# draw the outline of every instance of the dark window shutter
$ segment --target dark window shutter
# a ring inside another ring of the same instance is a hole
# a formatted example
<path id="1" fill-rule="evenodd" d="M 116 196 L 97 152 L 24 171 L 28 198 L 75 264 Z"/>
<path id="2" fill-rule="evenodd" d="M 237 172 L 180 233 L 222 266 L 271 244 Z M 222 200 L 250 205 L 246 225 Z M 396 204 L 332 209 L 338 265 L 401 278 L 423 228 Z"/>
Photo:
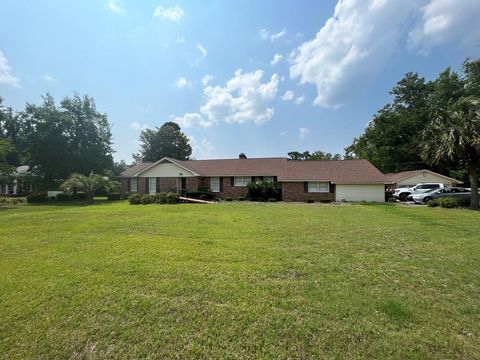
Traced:
<path id="1" fill-rule="evenodd" d="M 234 184 L 234 177 L 229 178 L 231 179 L 231 185 L 233 188 Z"/>
<path id="2" fill-rule="evenodd" d="M 223 177 L 221 177 L 219 178 L 220 186 L 220 192 L 223 193 Z"/>
<path id="3" fill-rule="evenodd" d="M 149 192 L 149 179 L 147 176 L 145 179 L 145 194 L 148 194 Z"/>
<path id="4" fill-rule="evenodd" d="M 131 183 L 132 179 L 131 178 L 127 178 L 127 192 L 131 192 Z"/>
<path id="5" fill-rule="evenodd" d="M 304 182 L 304 192 L 307 193 L 308 191 L 308 182 Z"/>
<path id="6" fill-rule="evenodd" d="M 159 193 L 160 191 L 160 178 L 157 177 L 156 180 L 156 192 Z"/>
<path id="7" fill-rule="evenodd" d="M 277 176 L 275 176 L 274 175 L 273 180 L 275 183 L 279 181 L 278 180 Z"/>

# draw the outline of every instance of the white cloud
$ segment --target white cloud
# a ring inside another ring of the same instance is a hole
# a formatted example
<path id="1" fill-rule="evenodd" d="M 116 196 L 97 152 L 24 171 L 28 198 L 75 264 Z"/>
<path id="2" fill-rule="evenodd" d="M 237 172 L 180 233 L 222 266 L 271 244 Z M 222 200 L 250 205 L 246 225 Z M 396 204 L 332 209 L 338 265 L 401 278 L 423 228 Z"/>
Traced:
<path id="1" fill-rule="evenodd" d="M 282 37 L 286 35 L 286 30 L 284 29 L 281 31 L 276 33 L 272 33 L 266 29 L 262 29 L 259 31 L 259 35 L 260 39 L 265 40 L 275 41 Z"/>
<path id="2" fill-rule="evenodd" d="M 192 148 L 192 152 L 194 156 L 194 158 L 199 159 L 207 159 L 211 157 L 213 152 L 214 152 L 215 148 L 211 142 L 208 139 L 204 138 L 200 141 L 196 141 L 198 140 L 192 135 L 188 136 L 190 144 Z"/>
<path id="3" fill-rule="evenodd" d="M 184 12 L 183 9 L 178 6 L 167 8 L 161 7 L 163 6 L 159 6 L 154 10 L 153 17 L 158 17 L 179 23 L 184 16 Z"/>
<path id="4" fill-rule="evenodd" d="M 302 96 L 297 97 L 294 102 L 294 103 L 298 105 L 302 104 L 305 100 L 305 96 L 302 95 Z"/>
<path id="5" fill-rule="evenodd" d="M 202 53 L 202 59 L 206 57 L 207 53 L 207 51 L 205 47 L 200 44 L 197 44 L 196 46 L 198 50 Z"/>
<path id="6" fill-rule="evenodd" d="M 417 1 L 383 0 L 339 0 L 335 8 L 334 15 L 327 20 L 314 39 L 303 43 L 292 53 L 291 58 L 290 77 L 299 78 L 301 83 L 311 83 L 317 86 L 317 96 L 313 103 L 318 106 L 336 108 L 356 92 L 360 92 L 386 65 L 398 47 L 409 16 L 417 7 Z"/>
<path id="7" fill-rule="evenodd" d="M 276 53 L 270 63 L 272 65 L 274 65 L 280 62 L 283 57 L 283 55 Z"/>
<path id="8" fill-rule="evenodd" d="M 55 79 L 49 75 L 45 75 L 44 77 L 43 75 L 43 80 L 50 82 L 55 82 Z"/>
<path id="9" fill-rule="evenodd" d="M 188 128 L 195 127 L 200 128 L 198 127 L 204 128 L 212 126 L 215 123 L 204 118 L 201 114 L 197 113 L 185 113 L 184 116 L 180 117 L 175 117 L 171 118 L 171 121 L 178 123 L 181 127 Z"/>
<path id="10" fill-rule="evenodd" d="M 237 70 L 232 78 L 228 81 L 224 87 L 218 86 L 206 86 L 203 91 L 207 101 L 201 107 L 199 113 L 187 113 L 181 117 L 177 117 L 173 119 L 184 127 L 208 127 L 220 122 L 233 123 L 240 123 L 253 122 L 256 124 L 261 124 L 269 120 L 274 115 L 274 109 L 270 106 L 270 102 L 274 99 L 278 90 L 279 78 L 277 74 L 272 75 L 268 82 L 262 84 L 263 71 L 259 70 L 248 73 L 243 73 L 242 70 Z"/>
<path id="11" fill-rule="evenodd" d="M 148 128 L 149 127 L 148 124 L 143 123 L 143 124 L 140 123 L 136 121 L 132 122 L 129 126 L 135 130 L 144 130 Z"/>
<path id="12" fill-rule="evenodd" d="M 299 138 L 305 138 L 310 132 L 310 130 L 306 128 L 302 128 L 304 127 L 300 128 L 299 129 L 299 135 L 298 133 Z"/>
<path id="13" fill-rule="evenodd" d="M 12 75 L 11 70 L 12 70 L 8 63 L 8 59 L 4 56 L 2 51 L 0 51 L 0 84 L 4 84 L 13 86 L 17 87 L 21 87 L 20 84 L 20 80 L 16 77 Z"/>
<path id="14" fill-rule="evenodd" d="M 123 12 L 123 10 L 117 0 L 108 0 L 107 3 L 107 9 L 118 14 L 122 14 Z"/>
<path id="15" fill-rule="evenodd" d="M 421 16 L 408 35 L 408 44 L 413 48 L 420 49 L 420 52 L 427 53 L 435 46 L 444 43 L 455 41 L 470 44 L 477 44 L 480 39 L 480 26 L 478 26 L 478 20 L 480 17 L 480 2 L 476 0 L 430 0 L 429 3 L 422 7 L 420 11 Z"/>
<path id="16" fill-rule="evenodd" d="M 175 85 L 179 88 L 181 89 L 185 87 L 190 85 L 190 82 L 184 77 L 180 77 L 175 81 Z"/>
<path id="17" fill-rule="evenodd" d="M 214 79 L 214 76 L 210 75 L 211 74 L 206 74 L 206 75 L 202 77 L 201 81 L 203 85 L 203 86 L 207 86 L 210 81 Z"/>
<path id="18" fill-rule="evenodd" d="M 295 95 L 293 91 L 289 90 L 285 92 L 284 95 L 281 96 L 281 99 L 285 101 L 289 101 L 293 99 Z"/>
<path id="19" fill-rule="evenodd" d="M 201 108 L 201 112 L 206 116 L 209 121 L 214 122 L 224 121 L 228 123 L 243 123 L 251 121 L 257 124 L 267 121 L 272 117 L 274 112 L 273 108 L 269 106 L 269 102 L 275 98 L 278 89 L 279 77 L 277 74 L 272 75 L 269 82 L 265 83 L 260 82 L 264 72 L 260 70 L 248 73 L 242 73 L 242 70 L 237 70 L 233 78 L 228 81 L 225 87 L 215 86 L 216 87 L 208 86 L 204 89 L 204 94 L 208 100 Z"/>

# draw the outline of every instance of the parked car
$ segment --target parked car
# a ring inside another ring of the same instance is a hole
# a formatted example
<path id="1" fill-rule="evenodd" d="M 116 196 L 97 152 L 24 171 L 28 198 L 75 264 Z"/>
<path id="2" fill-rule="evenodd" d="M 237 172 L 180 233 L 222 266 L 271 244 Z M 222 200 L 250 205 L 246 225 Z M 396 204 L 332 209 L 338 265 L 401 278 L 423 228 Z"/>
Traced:
<path id="1" fill-rule="evenodd" d="M 404 188 L 400 188 L 394 189 L 394 194 L 393 192 L 394 197 L 402 201 L 405 201 L 411 199 L 411 195 L 420 194 L 431 190 L 435 190 L 445 188 L 444 184 L 440 183 L 421 183 L 411 188 L 406 187 Z"/>
<path id="2" fill-rule="evenodd" d="M 458 200 L 469 199 L 471 196 L 471 192 L 469 189 L 457 187 L 451 187 L 449 188 L 435 189 L 431 189 L 431 190 L 420 194 L 416 194 L 412 195 L 413 201 L 418 204 L 422 203 L 426 203 L 433 199 L 446 197 L 450 197 L 454 198 Z"/>

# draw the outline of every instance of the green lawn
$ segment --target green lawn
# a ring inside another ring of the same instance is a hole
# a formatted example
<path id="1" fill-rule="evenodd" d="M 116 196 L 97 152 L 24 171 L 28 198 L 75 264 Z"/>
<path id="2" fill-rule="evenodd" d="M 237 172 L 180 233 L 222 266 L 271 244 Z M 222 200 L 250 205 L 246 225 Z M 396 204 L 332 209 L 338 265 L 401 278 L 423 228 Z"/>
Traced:
<path id="1" fill-rule="evenodd" d="M 131 206 L 124 202 L 103 202 L 93 206 L 63 205 L 19 205 L 0 209 L 0 357 L 7 359 L 134 358 L 379 358 L 480 359 L 480 212 L 394 205 L 373 205 L 263 204 L 231 203 L 215 205 L 161 205 Z"/>

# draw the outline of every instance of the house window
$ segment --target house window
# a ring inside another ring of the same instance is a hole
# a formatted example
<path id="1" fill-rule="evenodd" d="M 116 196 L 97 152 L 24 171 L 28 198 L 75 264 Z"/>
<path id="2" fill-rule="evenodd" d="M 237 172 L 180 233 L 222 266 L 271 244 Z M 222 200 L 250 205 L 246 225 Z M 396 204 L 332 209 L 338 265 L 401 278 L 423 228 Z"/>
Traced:
<path id="1" fill-rule="evenodd" d="M 136 178 L 132 178 L 130 179 L 131 183 L 130 190 L 132 192 L 137 192 L 138 190 L 137 183 L 138 185 L 138 179 Z"/>
<path id="2" fill-rule="evenodd" d="M 244 187 L 245 186 L 252 181 L 250 176 L 240 176 L 238 177 L 234 177 L 234 186 L 240 187 Z"/>
<path id="3" fill-rule="evenodd" d="M 308 192 L 311 193 L 325 193 L 329 192 L 329 182 L 308 182 Z"/>
<path id="4" fill-rule="evenodd" d="M 274 182 L 274 177 L 272 176 L 264 176 L 263 179 L 264 182 Z"/>
<path id="5" fill-rule="evenodd" d="M 210 190 L 213 192 L 220 192 L 220 178 L 218 177 L 212 177 L 210 180 Z"/>
<path id="6" fill-rule="evenodd" d="M 149 194 L 155 194 L 156 192 L 156 178 L 152 177 L 150 177 L 149 180 Z"/>

